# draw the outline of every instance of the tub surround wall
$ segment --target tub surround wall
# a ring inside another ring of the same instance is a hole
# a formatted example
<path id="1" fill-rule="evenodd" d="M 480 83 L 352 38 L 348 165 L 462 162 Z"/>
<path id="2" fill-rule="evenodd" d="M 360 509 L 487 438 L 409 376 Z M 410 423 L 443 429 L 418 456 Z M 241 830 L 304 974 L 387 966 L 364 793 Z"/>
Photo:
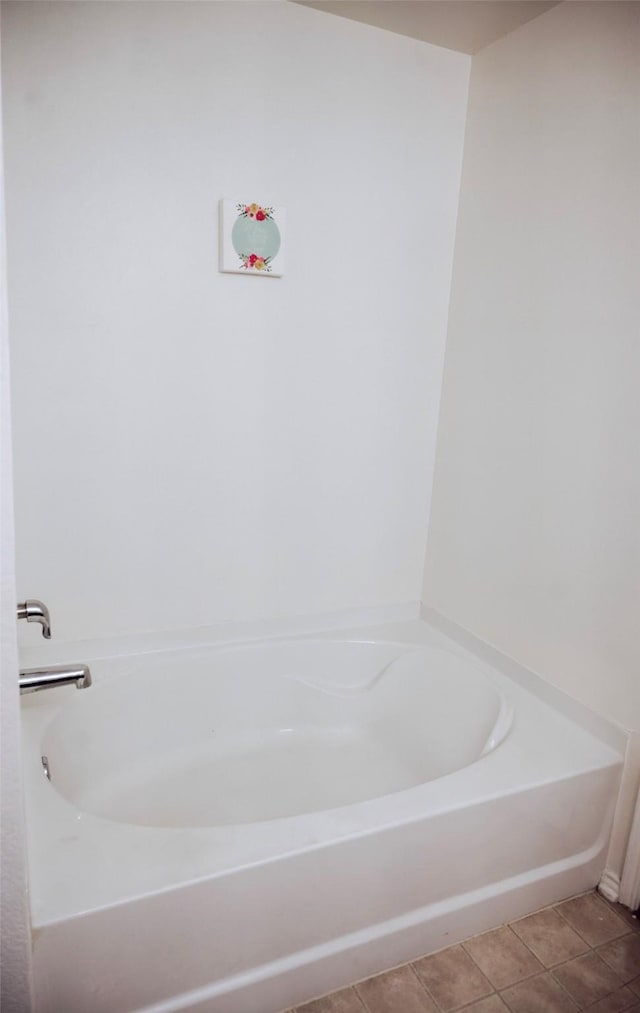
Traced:
<path id="1" fill-rule="evenodd" d="M 640 651 L 637 629 L 640 606 L 640 472 L 637 461 L 640 403 L 637 392 L 640 359 L 637 272 L 640 233 L 638 53 L 640 49 L 640 6 L 617 3 L 564 3 L 477 54 L 473 63 L 436 471 L 424 585 L 424 601 L 582 701 L 628 727 L 640 729 Z"/>
<path id="2" fill-rule="evenodd" d="M 420 601 L 465 118 L 470 57 L 288 3 L 20 3 L 3 5 L 3 55 L 5 91 L 19 594 L 43 598 L 52 610 L 54 637 L 59 641 Z M 288 207 L 287 274 L 283 279 L 246 278 L 218 273 L 217 200 L 244 196 Z M 36 635 L 20 630 L 25 645 Z"/>

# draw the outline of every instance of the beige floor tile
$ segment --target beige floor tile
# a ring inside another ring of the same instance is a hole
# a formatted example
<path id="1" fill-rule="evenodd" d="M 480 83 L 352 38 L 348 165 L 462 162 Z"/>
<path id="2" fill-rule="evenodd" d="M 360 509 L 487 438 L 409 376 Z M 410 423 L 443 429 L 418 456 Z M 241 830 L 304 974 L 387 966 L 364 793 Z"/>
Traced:
<path id="1" fill-rule="evenodd" d="M 469 1006 L 465 1006 L 461 1013 L 509 1013 L 508 1008 L 502 999 L 496 993 Z"/>
<path id="2" fill-rule="evenodd" d="M 640 974 L 640 936 L 632 933 L 598 948 L 598 953 L 606 963 L 614 969 L 622 978 L 625 984 L 637 978 Z"/>
<path id="3" fill-rule="evenodd" d="M 602 894 L 597 894 L 607 906 L 611 910 L 626 923 L 632 931 L 640 932 L 640 919 L 634 917 L 632 911 L 624 905 L 607 900 Z"/>
<path id="4" fill-rule="evenodd" d="M 433 997 L 445 1013 L 475 1001 L 491 993 L 493 988 L 462 947 L 458 945 L 414 962 L 413 966 Z"/>
<path id="5" fill-rule="evenodd" d="M 420 1013 L 438 1013 L 436 1005 L 427 993 L 410 966 L 404 966 L 369 979 L 355 986 L 357 991 L 370 1013 Z"/>
<path id="6" fill-rule="evenodd" d="M 562 963 L 589 950 L 588 945 L 554 909 L 546 909 L 513 923 L 511 927 L 542 963 L 547 967 Z"/>
<path id="7" fill-rule="evenodd" d="M 594 952 L 590 952 L 568 962 L 554 969 L 553 975 L 578 1004 L 582 1006 L 590 1005 L 619 989 L 623 983 L 619 975 Z"/>
<path id="8" fill-rule="evenodd" d="M 608 996 L 600 1000 L 590 1007 L 588 1013 L 621 1013 L 637 1003 L 637 996 L 626 986 Z"/>
<path id="9" fill-rule="evenodd" d="M 543 966 L 512 930 L 507 925 L 483 934 L 465 942 L 464 946 L 494 987 L 499 990 L 544 970 Z"/>
<path id="10" fill-rule="evenodd" d="M 548 972 L 519 983 L 507 989 L 501 994 L 512 1013 L 575 1013 L 579 1008 Z"/>
<path id="11" fill-rule="evenodd" d="M 631 931 L 628 925 L 594 892 L 571 899 L 555 906 L 555 910 L 565 918 L 590 946 L 596 947 L 626 934 Z"/>
<path id="12" fill-rule="evenodd" d="M 312 1001 L 302 1006 L 297 1007 L 298 1013 L 365 1013 L 364 1008 L 358 996 L 352 987 L 338 991 L 321 999 Z"/>

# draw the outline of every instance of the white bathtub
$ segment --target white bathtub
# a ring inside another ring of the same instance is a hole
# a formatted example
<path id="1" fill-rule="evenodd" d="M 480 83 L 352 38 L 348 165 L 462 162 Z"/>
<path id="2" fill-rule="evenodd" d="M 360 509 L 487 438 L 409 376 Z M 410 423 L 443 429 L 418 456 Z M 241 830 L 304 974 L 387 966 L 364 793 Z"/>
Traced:
<path id="1" fill-rule="evenodd" d="M 536 677 L 524 676 L 525 688 L 420 622 L 399 628 L 231 647 L 204 646 L 128 657 L 72 659 L 91 662 L 95 685 L 87 691 L 63 690 L 25 698 L 24 739 L 37 1013 L 118 1013 L 190 1009 L 215 1013 L 272 1013 L 595 885 L 602 871 L 621 767 L 624 740 L 616 730 L 568 705 L 573 721 L 535 694 Z M 47 755 L 52 782 L 44 777 L 41 755 Z"/>

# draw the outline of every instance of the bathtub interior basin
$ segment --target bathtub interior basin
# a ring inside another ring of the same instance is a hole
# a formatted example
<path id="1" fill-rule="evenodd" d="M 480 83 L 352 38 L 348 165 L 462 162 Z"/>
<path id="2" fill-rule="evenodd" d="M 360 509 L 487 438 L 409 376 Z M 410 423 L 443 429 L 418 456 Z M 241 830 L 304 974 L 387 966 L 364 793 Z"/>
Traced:
<path id="1" fill-rule="evenodd" d="M 380 643 L 308 641 L 167 656 L 132 660 L 126 671 L 73 696 L 48 727 L 42 743 L 54 788 L 79 810 L 113 821 L 152 827 L 192 827 L 250 823 L 330 809 L 400 791 L 449 774 L 475 762 L 499 745 L 509 731 L 513 713 L 502 693 L 480 669 L 447 651 Z"/>

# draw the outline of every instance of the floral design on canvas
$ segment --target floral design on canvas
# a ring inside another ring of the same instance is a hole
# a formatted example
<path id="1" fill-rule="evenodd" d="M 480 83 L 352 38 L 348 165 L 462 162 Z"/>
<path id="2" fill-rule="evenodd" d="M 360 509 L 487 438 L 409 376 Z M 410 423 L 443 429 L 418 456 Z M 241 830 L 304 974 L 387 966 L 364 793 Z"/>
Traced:
<path id="1" fill-rule="evenodd" d="M 261 257 L 254 253 L 252 253 L 243 259 L 241 254 L 242 267 L 245 269 L 252 269 L 260 271 L 271 271 L 270 263 L 271 257 Z"/>
<path id="2" fill-rule="evenodd" d="M 269 274 L 272 270 L 271 262 L 280 247 L 280 233 L 274 219 L 275 209 L 270 206 L 264 206 L 254 202 L 235 204 L 238 214 L 237 225 L 242 222 L 247 223 L 241 227 L 235 227 L 232 233 L 233 242 L 242 270 Z"/>
<path id="3" fill-rule="evenodd" d="M 253 203 L 248 205 L 238 204 L 237 209 L 241 216 L 251 218 L 257 221 L 264 221 L 273 218 L 274 214 L 274 208 L 270 207 L 262 207 L 255 203 Z"/>
<path id="4" fill-rule="evenodd" d="M 286 220 L 286 209 L 282 206 L 274 206 L 269 202 L 229 200 L 221 200 L 220 234 L 221 270 L 239 274 L 268 277 L 281 277 L 284 271 L 283 232 Z"/>

